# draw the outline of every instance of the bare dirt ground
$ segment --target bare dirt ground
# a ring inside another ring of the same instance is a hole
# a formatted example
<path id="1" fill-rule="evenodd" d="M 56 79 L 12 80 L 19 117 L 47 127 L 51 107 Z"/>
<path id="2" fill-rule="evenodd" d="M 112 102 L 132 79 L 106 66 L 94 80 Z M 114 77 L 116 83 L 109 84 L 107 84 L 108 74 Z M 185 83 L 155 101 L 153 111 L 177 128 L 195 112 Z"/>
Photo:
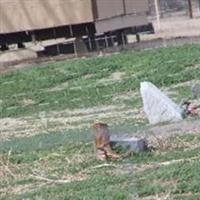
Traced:
<path id="1" fill-rule="evenodd" d="M 149 35 L 144 35 L 144 40 L 148 39 L 163 38 L 167 39 L 172 38 L 180 37 L 195 36 L 200 36 L 200 18 L 195 18 L 191 19 L 187 17 L 189 16 L 179 16 L 175 17 L 170 17 L 162 19 L 161 19 L 160 23 L 160 27 L 159 27 L 157 22 L 155 21 L 153 21 L 153 25 L 155 30 L 155 34 Z"/>
<path id="2" fill-rule="evenodd" d="M 179 133 L 183 133 L 183 134 L 187 132 L 188 133 L 195 133 L 199 132 L 200 128 L 200 120 L 198 119 L 194 120 L 185 120 L 178 122 L 170 124 L 162 125 L 153 127 L 148 130 L 151 135 L 156 135 L 162 137 L 162 138 L 166 136 L 166 137 L 172 135 L 170 134 Z"/>
<path id="3" fill-rule="evenodd" d="M 54 111 L 46 112 L 41 112 L 36 116 L 31 116 L 16 118 L 4 118 L 0 119 L 0 139 L 5 140 L 10 138 L 14 136 L 18 137 L 26 135 L 27 136 L 35 135 L 42 132 L 59 131 L 77 129 L 89 128 L 94 119 L 98 121 L 102 121 L 109 122 L 109 124 L 115 124 L 116 119 L 121 118 L 121 121 L 131 118 L 140 118 L 140 113 L 135 109 L 126 109 L 122 106 L 118 107 L 110 105 L 111 106 L 94 107 L 86 109 L 65 110 L 58 112 Z"/>

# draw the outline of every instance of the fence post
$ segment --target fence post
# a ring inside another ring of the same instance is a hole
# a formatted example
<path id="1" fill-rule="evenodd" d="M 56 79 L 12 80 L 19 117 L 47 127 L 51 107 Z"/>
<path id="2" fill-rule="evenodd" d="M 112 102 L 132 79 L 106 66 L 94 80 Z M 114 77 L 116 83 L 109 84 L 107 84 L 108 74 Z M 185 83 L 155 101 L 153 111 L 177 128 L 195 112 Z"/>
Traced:
<path id="1" fill-rule="evenodd" d="M 159 1 L 158 0 L 154 0 L 155 8 L 156 18 L 158 30 L 160 30 L 160 19 L 159 6 Z"/>
<path id="2" fill-rule="evenodd" d="M 192 20 L 193 16 L 193 12 L 192 5 L 192 1 L 190 0 L 188 0 L 188 6 L 189 12 L 189 16 Z"/>
<path id="3" fill-rule="evenodd" d="M 200 0 L 198 0 L 198 6 L 200 12 Z"/>

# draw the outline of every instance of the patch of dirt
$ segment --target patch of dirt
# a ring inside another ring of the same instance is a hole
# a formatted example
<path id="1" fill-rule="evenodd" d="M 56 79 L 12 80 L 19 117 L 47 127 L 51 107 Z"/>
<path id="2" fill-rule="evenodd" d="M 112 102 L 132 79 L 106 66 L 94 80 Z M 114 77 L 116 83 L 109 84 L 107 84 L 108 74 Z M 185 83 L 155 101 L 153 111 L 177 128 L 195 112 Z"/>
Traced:
<path id="1" fill-rule="evenodd" d="M 137 197 L 133 199 L 137 200 L 168 200 L 175 199 L 171 196 L 174 196 L 170 193 L 172 192 L 165 191 L 167 192 L 158 193 L 160 194 L 150 195 L 146 197 Z"/>
<path id="2" fill-rule="evenodd" d="M 0 119 L 0 128 L 1 133 L 0 136 L 1 140 L 7 139 L 13 136 L 28 136 L 35 135 L 42 132 L 57 131 L 62 131 L 68 129 L 76 129 L 89 128 L 91 124 L 97 121 L 103 121 L 109 124 L 116 124 L 124 120 L 131 119 L 133 120 L 141 118 L 140 114 L 137 109 L 126 108 L 123 106 L 103 106 L 99 107 L 95 107 L 86 109 L 82 109 L 66 110 L 58 112 L 54 111 L 48 112 L 41 112 L 31 117 L 16 118 L 6 118 Z"/>
<path id="3" fill-rule="evenodd" d="M 39 183 L 35 184 L 27 184 L 14 186 L 8 187 L 1 189 L 0 190 L 1 197 L 8 195 L 15 194 L 19 194 L 17 195 L 27 192 L 32 192 L 36 190 L 36 188 L 40 188 L 44 186 L 48 186 L 47 185 L 46 183 Z"/>
<path id="4" fill-rule="evenodd" d="M 122 78 L 125 74 L 125 72 L 115 71 L 117 72 L 112 73 L 110 77 L 112 80 L 117 81 L 121 80 Z"/>
<path id="5" fill-rule="evenodd" d="M 157 22 L 153 20 L 153 25 L 156 33 L 154 34 L 148 35 L 144 35 L 143 37 L 144 39 L 163 38 L 181 37 L 186 36 L 199 36 L 200 34 L 200 28 L 199 30 L 200 23 L 199 18 L 195 18 L 191 19 L 187 16 L 171 16 L 173 17 L 168 17 L 160 20 L 160 28 L 157 23 Z"/>
<path id="6" fill-rule="evenodd" d="M 200 131 L 200 121 L 198 118 L 197 120 L 193 120 L 189 121 L 190 120 L 185 120 L 174 123 L 164 125 L 160 125 L 153 127 L 149 128 L 146 134 L 144 135 L 148 136 L 148 134 L 151 138 L 151 135 L 156 135 L 163 138 L 166 137 L 168 137 L 176 133 L 182 134 L 189 133 L 199 133 Z"/>
<path id="7" fill-rule="evenodd" d="M 125 164 L 114 166 L 116 168 L 112 169 L 112 173 L 119 175 L 126 174 L 132 172 L 136 172 L 134 173 L 141 172 L 142 172 L 149 169 L 155 169 L 160 167 L 167 166 L 178 163 L 185 162 L 193 162 L 198 161 L 200 157 L 198 156 L 194 157 L 192 157 L 190 158 L 173 160 L 161 162 L 154 162 L 146 164 L 137 164 L 139 165 L 133 164 Z"/>
<path id="8" fill-rule="evenodd" d="M 2 130 L 8 130 L 6 129 L 12 130 L 16 130 L 14 129 L 18 126 L 25 126 L 27 125 L 27 121 L 23 120 L 23 119 L 7 118 L 2 118 L 4 119 L 0 119 L 0 132 L 4 131 Z"/>
<path id="9" fill-rule="evenodd" d="M 198 81 L 194 80 L 190 80 L 192 81 L 188 81 L 180 83 L 179 83 L 169 88 L 171 88 L 172 89 L 180 87 L 188 87 L 186 86 L 192 87 L 192 85 L 193 85 Z"/>
<path id="10" fill-rule="evenodd" d="M 112 111 L 118 108 L 119 107 L 113 106 L 115 105 L 111 105 L 109 106 L 104 106 L 94 107 L 83 109 L 66 110 L 59 112 L 55 111 L 49 112 L 49 115 L 53 115 L 57 117 L 60 116 L 78 116 L 76 117 L 82 116 L 89 115 L 91 114 L 105 112 Z M 123 107 L 120 108 L 123 109 Z"/>
<path id="11" fill-rule="evenodd" d="M 132 91 L 130 92 L 124 93 L 116 95 L 112 98 L 113 101 L 120 100 L 131 100 L 133 98 L 137 97 L 137 99 L 140 95 L 139 96 L 139 91 L 137 92 Z"/>
<path id="12" fill-rule="evenodd" d="M 45 91 L 47 92 L 51 92 L 60 91 L 65 89 L 68 88 L 68 84 L 69 86 L 68 82 L 65 82 L 61 84 L 51 88 L 46 89 Z"/>
<path id="13" fill-rule="evenodd" d="M 23 99 L 23 105 L 26 106 L 35 104 L 35 102 L 31 99 Z"/>
<path id="14" fill-rule="evenodd" d="M 123 72 L 117 71 L 113 73 L 107 78 L 103 78 L 97 81 L 97 83 L 101 83 L 102 85 L 102 83 L 106 85 L 110 84 L 117 81 L 121 81 L 123 77 L 125 74 L 125 72 Z"/>
<path id="15" fill-rule="evenodd" d="M 0 139 L 5 140 L 10 138 L 14 136 L 18 137 L 21 136 L 30 136 L 38 134 L 42 132 L 59 131 L 74 129 L 90 128 L 91 123 L 98 121 L 102 121 L 111 125 L 122 123 L 125 121 L 131 121 L 136 124 L 140 121 L 145 123 L 145 117 L 143 113 L 139 108 L 131 109 L 123 106 L 117 106 L 109 105 L 111 106 L 92 107 L 94 108 L 83 109 L 65 110 L 57 112 L 56 111 L 46 112 L 42 112 L 30 117 L 16 118 L 4 118 L 0 119 Z M 181 132 L 179 133 L 200 132 L 200 120 L 189 120 L 191 119 L 169 124 L 153 126 L 147 126 L 138 132 L 134 130 L 133 135 L 144 135 L 145 137 L 149 137 L 154 135 L 158 135 L 162 137 L 167 136 L 174 133 Z M 35 103 L 30 100 L 26 100 L 25 103 Z"/>
<path id="16" fill-rule="evenodd" d="M 86 173 L 79 173 L 72 176 L 65 176 L 61 178 L 63 179 L 51 179 L 38 175 L 29 175 L 31 179 L 34 179 L 35 181 L 36 182 L 27 184 L 11 186 L 1 189 L 0 188 L 0 193 L 2 196 L 10 194 L 15 194 L 19 195 L 28 192 L 32 192 L 36 191 L 42 187 L 51 186 L 53 186 L 57 184 L 64 184 L 68 183 L 81 181 L 87 178 L 87 177 Z"/>
<path id="17" fill-rule="evenodd" d="M 87 74 L 83 76 L 85 79 L 89 79 L 93 77 L 95 75 L 93 74 Z"/>
<path id="18" fill-rule="evenodd" d="M 185 68 L 185 71 L 189 71 L 193 70 L 200 69 L 200 64 L 195 64 L 197 65 L 193 65 L 189 67 Z"/>

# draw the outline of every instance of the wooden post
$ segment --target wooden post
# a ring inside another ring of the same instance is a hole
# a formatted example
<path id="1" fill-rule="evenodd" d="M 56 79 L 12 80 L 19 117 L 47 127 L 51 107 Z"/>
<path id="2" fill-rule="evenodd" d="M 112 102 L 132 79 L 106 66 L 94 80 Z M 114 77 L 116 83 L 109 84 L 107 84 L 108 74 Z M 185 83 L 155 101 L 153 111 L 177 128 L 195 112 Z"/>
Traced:
<path id="1" fill-rule="evenodd" d="M 160 30 L 160 19 L 159 6 L 159 0 L 154 0 L 155 8 L 156 17 L 157 25 L 158 30 Z"/>
<path id="2" fill-rule="evenodd" d="M 200 10 L 200 0 L 198 0 L 199 12 Z"/>
<path id="3" fill-rule="evenodd" d="M 193 12 L 192 5 L 192 0 L 188 0 L 188 6 L 189 12 L 189 16 L 192 20 L 193 16 Z"/>
<path id="4" fill-rule="evenodd" d="M 122 14 L 126 15 L 127 13 L 126 9 L 126 5 L 125 0 L 123 0 L 123 9 L 124 13 Z"/>
<path id="5" fill-rule="evenodd" d="M 136 40 L 138 44 L 140 41 L 140 36 L 138 32 L 136 35 Z"/>

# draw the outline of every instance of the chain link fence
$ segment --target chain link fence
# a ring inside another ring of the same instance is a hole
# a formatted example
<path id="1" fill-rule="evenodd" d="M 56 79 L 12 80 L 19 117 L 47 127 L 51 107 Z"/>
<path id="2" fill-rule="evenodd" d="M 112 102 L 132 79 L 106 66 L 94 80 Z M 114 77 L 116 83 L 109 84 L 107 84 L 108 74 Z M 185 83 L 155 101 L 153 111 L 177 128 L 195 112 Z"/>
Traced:
<path id="1" fill-rule="evenodd" d="M 189 5 L 188 0 L 157 0 L 159 6 L 159 10 L 160 18 L 165 18 L 177 16 L 183 16 L 189 17 Z M 192 10 L 194 17 L 200 17 L 200 0 L 193 0 L 191 1 L 192 5 Z M 149 15 L 150 19 L 155 19 L 156 15 L 155 6 L 155 0 L 148 0 L 149 4 Z"/>

